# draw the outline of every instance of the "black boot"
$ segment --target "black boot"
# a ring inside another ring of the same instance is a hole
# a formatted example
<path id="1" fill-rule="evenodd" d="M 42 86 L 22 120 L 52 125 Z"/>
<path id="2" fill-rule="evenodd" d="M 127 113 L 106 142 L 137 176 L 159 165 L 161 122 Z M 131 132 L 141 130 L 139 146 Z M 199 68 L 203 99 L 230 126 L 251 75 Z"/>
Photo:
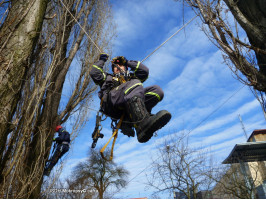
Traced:
<path id="1" fill-rule="evenodd" d="M 125 123 L 127 122 L 122 122 L 120 129 L 123 134 L 128 136 L 129 137 L 133 137 L 135 136 L 135 132 L 133 124 Z M 126 119 L 123 120 L 126 121 Z"/>
<path id="2" fill-rule="evenodd" d="M 45 176 L 49 176 L 51 172 L 51 161 L 48 161 L 48 162 L 44 170 L 43 175 Z"/>
<path id="3" fill-rule="evenodd" d="M 161 128 L 167 124 L 170 120 L 171 119 L 171 115 L 168 111 L 164 110 L 158 112 L 158 113 L 154 115 L 150 115 L 145 106 L 144 102 L 140 97 L 136 96 L 133 96 L 127 103 L 127 112 L 133 122 L 135 122 L 135 127 L 137 134 L 138 140 L 140 143 L 144 143 L 148 141 L 153 135 L 153 133 Z"/>
<path id="4" fill-rule="evenodd" d="M 49 176 L 51 172 L 51 170 L 49 169 L 45 169 L 43 173 L 44 176 Z"/>

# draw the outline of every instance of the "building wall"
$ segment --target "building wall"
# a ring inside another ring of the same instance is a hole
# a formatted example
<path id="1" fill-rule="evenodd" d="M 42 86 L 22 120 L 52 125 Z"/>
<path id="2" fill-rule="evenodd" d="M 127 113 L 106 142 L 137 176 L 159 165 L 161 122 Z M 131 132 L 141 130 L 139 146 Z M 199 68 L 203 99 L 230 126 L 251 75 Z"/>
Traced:
<path id="1" fill-rule="evenodd" d="M 262 129 L 258 130 L 254 130 L 247 141 L 248 142 L 255 142 L 262 141 L 266 141 L 266 129 Z"/>
<path id="2" fill-rule="evenodd" d="M 258 198 L 266 198 L 266 161 L 261 161 L 259 162 L 250 162 L 249 164 L 248 162 L 251 175 L 254 180 L 256 179 L 255 183 L 257 190 L 257 194 Z M 262 129 L 260 130 L 254 130 L 248 140 L 248 142 L 253 142 L 266 141 L 266 129 Z M 257 172 L 256 170 L 257 168 Z M 254 167 L 255 166 L 257 167 Z"/>
<path id="3" fill-rule="evenodd" d="M 236 178 L 232 176 L 237 176 L 241 183 L 243 179 L 247 186 L 249 184 L 246 178 L 246 182 L 244 176 L 246 173 L 246 177 L 250 177 L 252 178 L 251 183 L 254 183 L 253 187 L 255 187 L 255 193 L 253 198 L 266 198 L 266 161 L 262 161 L 258 162 L 240 163 L 243 165 L 238 164 L 232 164 L 231 166 L 225 175 L 221 178 L 220 183 L 216 184 L 216 185 L 212 191 L 213 198 L 229 199 L 234 198 L 238 198 L 237 196 L 233 195 L 234 192 L 238 192 L 236 188 L 230 195 L 230 190 L 229 193 L 225 192 L 225 187 L 230 187 L 228 186 L 233 185 L 232 181 L 236 184 L 237 179 L 233 179 Z M 260 130 L 254 130 L 250 136 L 247 142 L 251 142 L 266 141 L 266 129 L 262 129 Z M 239 169 L 239 173 L 237 172 L 231 173 L 234 171 L 234 167 Z M 244 175 L 241 171 L 241 167 L 240 166 L 242 166 L 242 171 L 244 168 Z M 234 180 L 229 180 L 230 175 L 233 178 L 230 178 Z M 240 195 L 240 190 L 239 193 Z"/>

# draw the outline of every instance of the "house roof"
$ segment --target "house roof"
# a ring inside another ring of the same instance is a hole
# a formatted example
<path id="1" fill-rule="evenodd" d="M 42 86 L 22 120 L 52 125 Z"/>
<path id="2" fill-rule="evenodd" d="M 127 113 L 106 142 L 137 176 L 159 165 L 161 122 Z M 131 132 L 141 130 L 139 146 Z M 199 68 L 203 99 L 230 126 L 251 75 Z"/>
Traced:
<path id="1" fill-rule="evenodd" d="M 260 141 L 262 142 L 250 142 L 238 144 L 237 143 L 229 155 L 222 163 L 224 164 L 239 163 L 240 161 L 245 162 L 265 161 L 266 161 L 266 142 L 264 141 Z M 257 134 L 257 132 L 253 131 L 254 134 Z M 266 131 L 265 129 L 262 130 L 264 130 Z"/>
<path id="2" fill-rule="evenodd" d="M 266 136 L 266 129 L 257 129 L 259 130 L 254 130 L 251 134 L 248 139 L 248 141 L 254 136 L 258 134 L 265 134 Z"/>

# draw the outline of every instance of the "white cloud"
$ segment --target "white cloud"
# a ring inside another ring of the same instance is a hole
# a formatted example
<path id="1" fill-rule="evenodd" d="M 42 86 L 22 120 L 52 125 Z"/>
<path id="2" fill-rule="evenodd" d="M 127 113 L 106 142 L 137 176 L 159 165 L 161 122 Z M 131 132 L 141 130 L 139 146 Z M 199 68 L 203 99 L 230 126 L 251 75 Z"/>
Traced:
<path id="1" fill-rule="evenodd" d="M 196 130 L 193 134 L 197 134 L 200 132 L 209 131 L 215 128 L 218 128 L 224 126 L 229 123 L 237 119 L 239 113 L 240 113 L 244 114 L 249 112 L 255 108 L 259 106 L 257 100 L 253 100 L 252 102 L 247 103 L 239 108 L 235 111 L 234 112 L 227 115 L 225 115 L 215 119 L 215 120 L 210 121 L 209 120 L 207 124 L 203 125 Z"/>
<path id="2" fill-rule="evenodd" d="M 154 45 L 156 46 L 156 43 L 151 43 L 149 44 L 145 42 L 153 38 L 157 40 L 158 35 L 164 35 L 165 31 L 169 31 L 173 25 L 177 25 L 177 23 L 181 23 L 181 21 L 177 20 L 181 13 L 181 11 L 178 7 L 178 3 L 171 0 L 166 1 L 164 0 L 148 0 L 144 1 L 139 0 L 135 1 L 122 1 L 116 2 L 120 5 L 113 7 L 114 13 L 114 19 L 117 25 L 118 37 L 115 43 L 115 54 L 121 54 L 121 52 L 125 53 L 124 49 L 137 49 L 140 51 L 144 52 L 148 50 Z M 136 45 L 135 46 L 136 42 L 146 43 L 145 48 Z M 170 15 L 173 18 L 169 18 Z"/>
<path id="3" fill-rule="evenodd" d="M 177 63 L 182 62 L 180 59 L 172 55 L 168 54 L 161 53 L 157 55 L 146 64 L 145 62 L 145 65 L 150 66 L 149 69 L 150 67 L 149 81 L 148 79 L 147 84 L 151 85 L 151 79 L 154 83 L 163 80 L 165 80 L 165 77 L 168 77 L 172 75 L 176 70 L 180 70 L 180 66 L 177 65 L 177 68 L 176 65 Z"/>
<path id="4" fill-rule="evenodd" d="M 118 146 L 116 150 L 119 154 L 117 155 L 121 155 L 126 154 L 128 155 L 128 151 L 135 150 L 139 144 L 138 145 L 137 139 L 136 137 L 132 138 L 128 138 L 127 136 L 122 135 L 122 137 L 126 138 L 124 142 L 124 143 L 121 144 L 121 142 Z"/>

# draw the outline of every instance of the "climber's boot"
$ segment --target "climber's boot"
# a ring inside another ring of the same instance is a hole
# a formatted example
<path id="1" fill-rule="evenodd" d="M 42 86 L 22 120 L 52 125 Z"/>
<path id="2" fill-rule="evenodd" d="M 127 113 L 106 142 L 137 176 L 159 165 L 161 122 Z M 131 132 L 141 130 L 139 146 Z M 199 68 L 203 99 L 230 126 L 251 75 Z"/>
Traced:
<path id="1" fill-rule="evenodd" d="M 133 124 L 125 123 L 127 122 L 122 122 L 120 129 L 123 134 L 128 136 L 129 137 L 133 137 L 135 136 L 135 132 Z"/>
<path id="2" fill-rule="evenodd" d="M 144 143 L 148 141 L 153 135 L 154 132 L 160 129 L 164 126 L 169 122 L 171 118 L 171 114 L 168 111 L 164 110 L 160 111 L 156 114 L 155 115 L 151 115 L 147 110 L 145 106 L 144 102 L 140 97 L 136 96 L 133 96 L 127 103 L 127 112 L 131 119 L 134 124 L 137 134 L 138 140 L 140 143 Z"/>

